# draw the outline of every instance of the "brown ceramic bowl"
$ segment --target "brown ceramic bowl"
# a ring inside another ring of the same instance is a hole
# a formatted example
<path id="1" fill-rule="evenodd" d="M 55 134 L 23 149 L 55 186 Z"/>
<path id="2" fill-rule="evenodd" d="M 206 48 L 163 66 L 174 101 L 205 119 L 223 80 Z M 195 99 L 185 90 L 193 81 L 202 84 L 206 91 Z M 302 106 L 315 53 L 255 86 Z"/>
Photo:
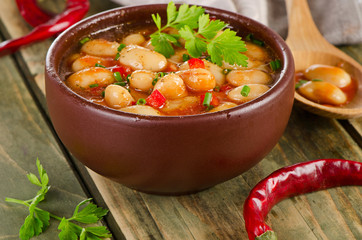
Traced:
<path id="1" fill-rule="evenodd" d="M 119 111 L 93 103 L 76 94 L 64 84 L 64 73 L 62 66 L 66 53 L 77 45 L 79 41 L 90 34 L 102 32 L 106 29 L 116 26 L 116 31 L 139 26 L 153 25 L 151 13 L 159 13 L 165 18 L 166 5 L 147 5 L 115 9 L 95 15 L 71 27 L 57 38 L 50 48 L 46 60 L 46 97 L 51 119 L 55 129 L 61 140 L 71 153 L 85 165 L 96 172 L 131 188 L 150 193 L 167 194 L 181 194 L 199 191 L 235 177 L 251 168 L 268 154 L 281 137 L 286 126 L 291 112 L 294 95 L 294 64 L 290 50 L 280 36 L 265 26 L 248 18 L 229 12 L 213 8 L 206 8 L 207 13 L 227 22 L 242 35 L 253 33 L 256 38 L 261 39 L 274 50 L 276 56 L 282 61 L 282 70 L 271 89 L 259 98 L 237 107 L 220 112 L 189 116 L 142 116 Z"/>

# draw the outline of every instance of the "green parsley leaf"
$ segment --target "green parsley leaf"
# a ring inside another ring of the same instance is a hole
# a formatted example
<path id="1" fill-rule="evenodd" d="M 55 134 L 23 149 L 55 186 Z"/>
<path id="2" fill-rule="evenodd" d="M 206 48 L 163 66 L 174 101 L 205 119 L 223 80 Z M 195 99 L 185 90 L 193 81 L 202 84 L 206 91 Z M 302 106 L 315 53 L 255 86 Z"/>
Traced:
<path id="1" fill-rule="evenodd" d="M 246 67 L 248 63 L 247 60 L 249 59 L 245 55 L 241 53 L 247 50 L 245 44 L 238 35 L 236 37 L 236 32 L 229 30 L 231 29 L 226 29 L 224 32 L 210 42 L 207 46 L 208 53 L 210 54 L 212 62 L 216 63 L 218 66 L 222 65 L 222 60 L 224 60 L 232 65 L 235 64 L 240 65 Z"/>
<path id="2" fill-rule="evenodd" d="M 192 29 L 188 26 L 184 26 L 179 32 L 182 38 L 183 38 L 186 40 L 185 44 L 185 48 L 187 49 L 189 54 L 194 58 L 198 58 L 201 57 L 202 53 L 206 52 L 207 48 L 207 43 L 206 43 L 201 39 L 196 37 L 196 36 Z"/>
<path id="3" fill-rule="evenodd" d="M 155 14 L 152 14 L 152 17 L 158 29 L 161 30 L 161 18 L 157 12 L 156 16 Z"/>
<path id="4" fill-rule="evenodd" d="M 208 39 L 211 39 L 215 37 L 217 33 L 229 25 L 219 20 L 216 20 L 210 21 L 209 16 L 209 14 L 204 14 L 199 17 L 199 24 L 198 33 Z"/>
<path id="5" fill-rule="evenodd" d="M 180 6 L 180 7 L 176 18 L 172 24 L 178 29 L 180 29 L 184 26 L 187 25 L 192 29 L 194 29 L 198 27 L 198 22 L 199 16 L 201 16 L 204 12 L 205 11 L 202 7 L 194 5 L 194 6 L 189 7 L 189 5 L 185 4 L 184 4 Z"/>
<path id="6" fill-rule="evenodd" d="M 33 237 L 39 235 L 49 227 L 50 217 L 54 218 L 60 221 L 58 229 L 62 231 L 58 235 L 61 240 L 77 240 L 78 238 L 88 240 L 99 240 L 106 237 L 112 237 L 106 227 L 88 227 L 84 228 L 71 222 L 72 220 L 84 223 L 95 223 L 107 214 L 108 210 L 96 206 L 95 204 L 89 203 L 91 199 L 87 199 L 79 203 L 76 207 L 73 216 L 68 219 L 59 217 L 37 207 L 37 206 L 44 198 L 50 187 L 48 186 L 49 180 L 48 175 L 38 159 L 36 163 L 39 174 L 39 178 L 31 173 L 26 175 L 30 182 L 41 187 L 36 196 L 30 200 L 25 201 L 12 198 L 6 198 L 5 201 L 20 204 L 27 206 L 29 210 L 29 215 L 25 218 L 24 222 L 19 231 L 19 236 L 21 240 L 28 240 Z M 79 210 L 81 206 L 86 204 L 89 204 L 81 210 Z"/>
<path id="7" fill-rule="evenodd" d="M 177 39 L 168 34 L 164 33 L 159 33 L 157 34 L 155 33 L 150 36 L 151 38 L 151 43 L 154 47 L 155 45 L 155 51 L 156 51 L 162 54 L 167 58 L 168 58 L 175 53 L 174 49 L 171 44 L 177 42 Z"/>
<path id="8" fill-rule="evenodd" d="M 167 25 L 170 25 L 172 21 L 173 22 L 176 18 L 178 13 L 177 10 L 176 5 L 172 2 L 170 2 L 167 7 Z M 158 15 L 159 19 L 161 18 Z M 161 22 L 160 19 L 159 22 Z M 159 30 L 161 28 L 160 26 Z"/>
<path id="9" fill-rule="evenodd" d="M 42 185 L 38 178 L 37 178 L 35 174 L 31 173 L 30 173 L 28 174 L 27 175 L 27 176 L 30 182 L 33 184 L 41 187 Z"/>
<path id="10" fill-rule="evenodd" d="M 80 227 L 73 224 L 69 221 L 67 219 L 63 218 L 60 223 L 58 227 L 59 231 L 60 229 L 61 231 L 58 236 L 60 240 L 77 240 L 79 235 L 81 234 L 81 229 Z"/>
<path id="11" fill-rule="evenodd" d="M 96 236 L 104 238 L 109 237 L 111 237 L 111 235 L 108 229 L 104 226 L 99 226 L 95 227 L 89 227 L 85 228 L 86 232 L 90 233 Z"/>
<path id="12" fill-rule="evenodd" d="M 49 182 L 49 178 L 45 170 L 41 164 L 40 163 L 39 159 L 37 157 L 36 164 L 40 178 L 42 186 L 47 186 Z"/>
<path id="13" fill-rule="evenodd" d="M 94 204 L 90 203 L 91 199 L 86 199 L 78 204 L 76 208 L 72 217 L 67 220 L 74 220 L 83 223 L 95 223 L 108 213 L 108 210 L 98 207 Z M 89 203 L 86 207 L 79 211 L 80 206 L 85 205 L 83 204 Z"/>
<path id="14" fill-rule="evenodd" d="M 199 58 L 205 53 L 209 54 L 212 62 L 220 66 L 224 60 L 225 61 L 231 64 L 235 64 L 247 67 L 247 57 L 241 53 L 247 50 L 245 44 L 240 37 L 236 36 L 236 32 L 232 31 L 229 29 L 223 30 L 229 25 L 220 20 L 216 20 L 210 21 L 209 15 L 204 13 L 205 10 L 201 7 L 197 6 L 190 7 L 186 4 L 181 5 L 178 10 L 173 2 L 170 2 L 167 8 L 167 24 L 161 28 L 161 19 L 159 15 L 151 15 L 158 29 L 155 33 L 151 34 L 151 42 L 156 51 L 168 58 L 175 53 L 172 45 L 179 46 L 178 36 L 169 34 L 162 32 L 165 29 L 170 27 L 178 29 L 180 35 L 185 41 L 185 47 L 192 58 Z M 224 31 L 218 36 L 217 36 L 220 31 Z M 199 29 L 197 31 L 193 30 L 197 28 Z"/>
<path id="15" fill-rule="evenodd" d="M 42 231 L 42 221 L 37 218 L 35 218 L 33 214 L 29 215 L 28 215 L 25 220 L 23 225 L 21 227 L 19 232 L 19 236 L 21 240 L 27 240 L 35 236 L 38 236 Z"/>

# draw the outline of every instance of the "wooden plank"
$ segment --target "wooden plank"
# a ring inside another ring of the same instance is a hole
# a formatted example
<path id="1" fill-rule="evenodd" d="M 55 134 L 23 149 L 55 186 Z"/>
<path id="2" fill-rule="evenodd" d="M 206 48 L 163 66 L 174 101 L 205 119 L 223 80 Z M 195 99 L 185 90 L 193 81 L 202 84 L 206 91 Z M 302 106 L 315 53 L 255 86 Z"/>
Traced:
<path id="1" fill-rule="evenodd" d="M 197 194 L 175 197 L 155 196 L 136 192 L 104 178 L 89 170 L 91 176 L 97 187 L 94 191 L 99 190 L 114 217 L 127 239 L 247 239 L 242 216 L 242 205 L 250 189 L 261 179 L 280 167 L 310 159 L 325 158 L 344 158 L 362 161 L 361 151 L 337 121 L 323 118 L 307 113 L 299 109 L 294 109 L 287 130 L 278 144 L 266 158 L 251 170 L 236 178 Z M 268 217 L 267 221 L 277 232 L 280 239 L 305 239 L 358 239 L 362 238 L 361 223 L 361 188 L 353 187 L 348 187 L 319 192 L 286 200 L 274 207 Z M 34 58 L 33 54 L 26 55 L 23 49 L 21 54 L 32 73 L 36 72 L 37 67 L 27 62 L 29 58 Z M 14 27 L 13 19 L 9 18 L 6 22 L 7 29 Z M 41 75 L 36 84 L 42 84 Z M 331 222 L 330 215 L 336 220 Z"/>
<path id="2" fill-rule="evenodd" d="M 362 42 L 361 44 L 357 44 L 352 46 L 341 46 L 340 49 L 352 57 L 358 62 L 361 64 L 362 64 Z M 361 137 L 362 135 L 362 116 L 361 118 L 349 120 L 350 123 L 355 129 L 359 134 Z"/>
<path id="3" fill-rule="evenodd" d="M 38 188 L 30 183 L 27 179 L 26 175 L 29 171 L 37 174 L 35 163 L 37 156 L 49 174 L 51 188 L 46 198 L 39 206 L 50 211 L 56 215 L 70 217 L 75 207 L 79 202 L 87 197 L 73 171 L 64 156 L 47 124 L 40 113 L 37 106 L 24 83 L 11 57 L 2 57 L 0 60 L 0 70 L 1 74 L 0 79 L 1 84 L 0 93 L 1 97 L 0 106 L 0 180 L 2 184 L 0 184 L 0 239 L 19 239 L 18 234 L 20 228 L 27 214 L 27 209 L 23 206 L 4 202 L 5 197 L 11 197 L 25 200 L 34 197 Z M 57 239 L 57 220 L 52 220 L 52 223 L 47 231 L 36 239 Z"/>

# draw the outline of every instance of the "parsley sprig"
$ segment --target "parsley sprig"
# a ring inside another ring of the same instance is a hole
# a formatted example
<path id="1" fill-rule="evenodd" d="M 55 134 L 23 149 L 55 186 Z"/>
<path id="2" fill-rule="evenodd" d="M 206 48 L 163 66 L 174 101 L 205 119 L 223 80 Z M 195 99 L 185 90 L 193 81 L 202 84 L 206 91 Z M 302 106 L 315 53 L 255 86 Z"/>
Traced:
<path id="1" fill-rule="evenodd" d="M 27 206 L 29 210 L 29 214 L 25 219 L 24 223 L 21 227 L 19 233 L 20 240 L 26 240 L 39 235 L 46 230 L 50 223 L 50 217 L 60 221 L 58 229 L 62 231 L 58 234 L 60 240 L 97 240 L 104 238 L 111 237 L 111 235 L 107 228 L 103 226 L 97 226 L 85 227 L 75 224 L 74 221 L 85 224 L 90 224 L 97 223 L 100 219 L 107 214 L 108 210 L 98 207 L 94 204 L 90 203 L 91 199 L 87 199 L 81 202 L 77 205 L 71 218 L 60 217 L 37 207 L 38 204 L 45 199 L 46 194 L 50 188 L 48 175 L 38 159 L 37 158 L 36 165 L 38 170 L 39 178 L 34 174 L 32 173 L 27 174 L 28 179 L 31 183 L 40 187 L 41 188 L 37 193 L 35 197 L 29 200 L 22 200 L 11 198 L 6 198 L 5 201 L 20 204 Z M 87 205 L 80 210 L 80 206 Z"/>
<path id="2" fill-rule="evenodd" d="M 228 28 L 228 24 L 220 20 L 210 20 L 209 14 L 204 14 L 205 10 L 201 7 L 197 6 L 190 6 L 186 4 L 181 5 L 178 10 L 173 2 L 169 2 L 167 9 L 167 22 L 163 27 L 161 24 L 161 18 L 158 13 L 157 15 L 152 14 L 152 17 L 158 29 L 155 33 L 151 34 L 151 42 L 157 52 L 161 53 L 168 58 L 175 53 L 172 45 L 178 46 L 180 45 L 178 41 L 181 36 L 185 41 L 185 46 L 192 58 L 200 58 L 205 52 L 209 55 L 212 62 L 213 62 L 220 66 L 223 60 L 231 64 L 235 64 L 247 67 L 247 57 L 241 53 L 247 51 L 245 42 L 241 40 L 241 37 L 237 36 L 235 31 L 233 31 Z M 162 31 L 168 28 L 174 28 L 179 30 L 179 35 L 175 34 L 169 34 Z"/>

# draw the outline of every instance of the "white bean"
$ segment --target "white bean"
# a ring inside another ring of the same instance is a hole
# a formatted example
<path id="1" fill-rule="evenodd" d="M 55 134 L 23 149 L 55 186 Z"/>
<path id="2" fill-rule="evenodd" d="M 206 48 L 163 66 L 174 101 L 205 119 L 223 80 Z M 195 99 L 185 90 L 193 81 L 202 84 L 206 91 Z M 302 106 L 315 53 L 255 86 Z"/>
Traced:
<path id="1" fill-rule="evenodd" d="M 205 69 L 209 70 L 215 78 L 217 87 L 218 86 L 222 86 L 225 82 L 225 74 L 223 73 L 223 69 L 217 65 L 206 60 L 204 60 L 205 65 Z"/>
<path id="2" fill-rule="evenodd" d="M 216 107 L 210 110 L 209 112 L 216 112 L 224 110 L 238 106 L 237 105 L 237 104 L 230 102 L 226 102 L 224 103 L 223 103 Z"/>
<path id="3" fill-rule="evenodd" d="M 150 71 L 144 70 L 135 70 L 131 75 L 129 79 L 131 87 L 137 90 L 145 92 L 149 92 L 153 87 L 152 83 L 156 75 L 155 73 Z"/>
<path id="4" fill-rule="evenodd" d="M 94 67 L 96 63 L 98 63 L 102 65 L 104 65 L 104 59 L 100 57 L 86 55 L 81 57 L 80 57 L 75 60 L 72 65 L 72 70 L 75 72 L 82 70 L 87 68 Z"/>
<path id="5" fill-rule="evenodd" d="M 142 47 L 152 50 L 153 50 L 156 48 L 152 45 L 151 40 L 149 40 L 145 42 L 142 44 Z"/>
<path id="6" fill-rule="evenodd" d="M 175 50 L 175 54 L 171 56 L 168 60 L 171 62 L 179 64 L 183 62 L 183 56 L 184 54 L 188 54 L 188 51 L 185 49 L 177 49 L 179 50 Z"/>
<path id="7" fill-rule="evenodd" d="M 82 90 L 90 88 L 90 86 L 94 84 L 98 84 L 98 86 L 105 86 L 110 84 L 114 82 L 115 81 L 113 75 L 111 71 L 104 68 L 98 67 L 94 67 L 86 69 L 85 69 L 72 74 L 66 81 L 68 85 L 69 86 L 73 89 L 78 90 Z"/>
<path id="8" fill-rule="evenodd" d="M 173 115 L 173 113 L 176 113 L 177 115 L 181 112 L 184 111 L 188 111 L 188 110 L 198 106 L 200 102 L 200 98 L 195 96 L 187 96 L 187 97 L 171 100 L 166 100 L 166 102 L 162 109 L 162 111 L 168 114 Z"/>
<path id="9" fill-rule="evenodd" d="M 269 88 L 269 87 L 265 85 L 261 84 L 250 84 L 246 85 L 250 88 L 250 91 L 248 95 L 244 97 L 241 93 L 242 90 L 245 85 L 240 86 L 233 89 L 228 92 L 227 96 L 229 99 L 238 103 L 242 103 L 250 101 L 260 96 L 270 89 Z"/>
<path id="10" fill-rule="evenodd" d="M 129 45 L 122 49 L 120 55 L 119 62 L 123 65 L 129 66 L 134 70 L 147 70 L 157 72 L 164 70 L 167 66 L 167 59 L 161 54 L 146 48 L 135 45 Z"/>
<path id="11" fill-rule="evenodd" d="M 133 105 L 135 106 L 131 106 L 119 109 L 122 110 L 120 111 L 126 112 L 138 114 L 143 115 L 149 115 L 158 116 L 162 115 L 159 111 L 149 106 L 141 105 Z"/>
<path id="12" fill-rule="evenodd" d="M 131 34 L 125 37 L 122 41 L 125 45 L 141 45 L 146 41 L 143 35 L 139 33 L 133 33 L 135 34 Z"/>
<path id="13" fill-rule="evenodd" d="M 352 83 L 351 82 L 351 78 L 349 74 L 344 70 L 342 68 L 326 65 L 319 64 L 315 64 L 306 69 L 304 74 L 309 80 L 318 79 L 328 82 L 340 88 L 342 88 L 347 86 Z"/>
<path id="14" fill-rule="evenodd" d="M 131 105 L 131 104 L 134 100 L 134 99 L 128 91 L 128 90 L 121 86 L 117 85 L 110 85 L 106 87 L 105 92 L 105 96 L 104 98 L 106 103 L 109 107 L 117 109 L 125 107 Z"/>
<path id="15" fill-rule="evenodd" d="M 202 92 L 212 90 L 216 85 L 216 81 L 214 75 L 209 71 L 205 69 L 200 68 L 196 68 L 194 69 L 190 69 L 177 72 L 176 74 L 180 76 L 184 81 L 186 85 L 191 91 L 198 92 Z"/>
<path id="16" fill-rule="evenodd" d="M 347 99 L 346 95 L 339 88 L 332 84 L 327 82 L 311 81 L 309 81 L 298 88 L 298 92 L 303 96 L 312 101 L 317 102 L 315 103 L 325 104 L 340 105 L 346 103 Z"/>
<path id="17" fill-rule="evenodd" d="M 262 71 L 255 69 L 252 69 L 248 70 L 233 70 L 228 73 L 226 77 L 226 79 L 231 85 L 235 86 L 239 86 L 247 84 L 263 84 L 267 85 L 271 83 L 272 79 L 270 75 Z"/>
<path id="18" fill-rule="evenodd" d="M 118 52 L 118 48 L 120 44 L 118 42 L 114 42 L 108 41 L 104 39 L 95 39 L 90 41 L 89 41 L 84 44 L 81 49 L 81 52 L 85 53 L 89 55 L 96 56 L 111 57 L 115 57 Z"/>
<path id="19" fill-rule="evenodd" d="M 269 60 L 269 55 L 264 47 L 262 47 L 253 43 L 247 42 L 245 42 L 246 44 L 247 51 L 242 53 L 244 54 L 251 59 L 260 61 L 265 62 Z"/>
<path id="20" fill-rule="evenodd" d="M 218 86 L 222 86 L 225 82 L 225 75 L 222 68 L 215 64 L 206 60 L 203 60 L 203 61 L 205 65 L 205 69 L 209 71 L 214 75 L 217 87 Z M 189 69 L 189 65 L 187 61 L 186 60 L 179 68 L 179 70 L 185 70 Z"/>
<path id="21" fill-rule="evenodd" d="M 181 77 L 173 73 L 171 73 L 167 75 L 158 80 L 154 87 L 154 89 L 155 89 L 159 90 L 166 99 L 175 99 L 184 97 L 187 95 L 187 91 L 186 86 L 184 82 Z"/>

